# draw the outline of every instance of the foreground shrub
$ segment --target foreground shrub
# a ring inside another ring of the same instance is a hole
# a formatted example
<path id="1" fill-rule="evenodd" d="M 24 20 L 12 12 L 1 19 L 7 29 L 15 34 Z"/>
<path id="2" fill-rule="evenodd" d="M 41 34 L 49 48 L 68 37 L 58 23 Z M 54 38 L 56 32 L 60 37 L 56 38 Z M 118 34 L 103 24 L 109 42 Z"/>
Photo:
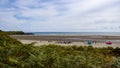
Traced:
<path id="1" fill-rule="evenodd" d="M 120 57 L 118 57 L 112 65 L 112 68 L 120 68 Z"/>
<path id="2" fill-rule="evenodd" d="M 120 56 L 120 48 L 116 47 L 118 48 L 113 49 L 113 51 L 112 51 L 115 56 Z"/>

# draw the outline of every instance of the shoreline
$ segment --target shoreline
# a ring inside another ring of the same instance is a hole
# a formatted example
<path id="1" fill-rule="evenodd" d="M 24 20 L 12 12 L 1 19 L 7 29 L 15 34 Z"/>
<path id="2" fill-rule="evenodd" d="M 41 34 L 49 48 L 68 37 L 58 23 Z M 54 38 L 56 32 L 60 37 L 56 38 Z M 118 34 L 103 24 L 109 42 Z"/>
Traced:
<path id="1" fill-rule="evenodd" d="M 85 43 L 88 41 L 92 41 L 93 42 L 92 46 L 95 47 L 109 47 L 107 46 L 115 48 L 118 47 L 120 48 L 120 36 L 105 36 L 101 35 L 103 36 L 99 35 L 78 35 L 80 36 L 76 35 L 78 36 L 74 35 L 66 35 L 68 36 L 64 35 L 65 36 L 61 35 L 63 36 L 59 35 L 60 36 L 56 35 L 58 36 L 54 35 L 50 36 L 52 35 L 41 35 L 43 36 L 39 35 L 9 35 L 12 37 L 17 39 L 21 42 L 27 44 L 34 42 L 36 42 L 35 46 L 44 45 L 45 44 L 46 45 L 50 44 L 65 45 L 65 46 L 68 45 L 74 45 L 81 46 L 79 45 L 84 46 L 90 46 Z M 106 42 L 109 41 L 113 42 L 113 44 L 111 45 L 107 45 Z M 63 42 L 67 42 L 68 43 L 63 43 Z"/>
<path id="2" fill-rule="evenodd" d="M 29 40 L 55 40 L 60 39 L 65 40 L 63 39 L 77 40 L 81 40 L 79 39 L 83 40 L 86 39 L 87 40 L 88 39 L 93 40 L 91 39 L 98 40 L 120 40 L 120 36 L 115 36 L 111 35 L 113 36 L 99 35 L 9 35 L 14 38 L 21 39 L 26 40 L 24 39 Z"/>

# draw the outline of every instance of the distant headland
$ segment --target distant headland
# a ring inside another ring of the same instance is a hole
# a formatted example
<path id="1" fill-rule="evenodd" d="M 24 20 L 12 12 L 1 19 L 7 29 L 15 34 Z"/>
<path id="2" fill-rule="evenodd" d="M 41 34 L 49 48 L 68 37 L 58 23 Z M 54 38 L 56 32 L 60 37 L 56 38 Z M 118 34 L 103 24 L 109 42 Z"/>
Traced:
<path id="1" fill-rule="evenodd" d="M 35 35 L 32 33 L 26 33 L 22 31 L 3 31 L 6 33 L 9 35 Z M 1 33 L 2 31 L 3 30 L 0 30 Z"/>

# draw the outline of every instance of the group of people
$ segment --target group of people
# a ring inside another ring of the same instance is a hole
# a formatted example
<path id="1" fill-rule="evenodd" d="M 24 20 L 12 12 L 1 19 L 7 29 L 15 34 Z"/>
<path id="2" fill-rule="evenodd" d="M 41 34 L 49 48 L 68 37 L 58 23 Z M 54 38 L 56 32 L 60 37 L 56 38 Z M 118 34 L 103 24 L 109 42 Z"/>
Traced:
<path id="1" fill-rule="evenodd" d="M 57 41 L 57 43 L 64 44 L 69 44 L 73 42 L 69 41 Z"/>
<path id="2" fill-rule="evenodd" d="M 69 41 L 58 41 L 55 43 L 66 44 L 71 44 L 73 42 Z M 93 45 L 91 44 L 96 43 L 96 41 L 85 41 L 85 44 L 89 45 Z M 106 44 L 108 45 L 112 45 L 113 43 L 111 41 L 107 41 Z"/>

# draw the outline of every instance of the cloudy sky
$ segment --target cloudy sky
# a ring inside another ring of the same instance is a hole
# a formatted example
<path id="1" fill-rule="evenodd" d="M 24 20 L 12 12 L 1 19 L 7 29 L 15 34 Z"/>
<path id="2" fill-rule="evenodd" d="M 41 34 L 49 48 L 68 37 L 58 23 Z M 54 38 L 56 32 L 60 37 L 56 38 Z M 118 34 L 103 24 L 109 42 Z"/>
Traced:
<path id="1" fill-rule="evenodd" d="M 28 32 L 45 32 L 49 31 L 56 32 L 120 32 L 120 0 L 0 0 L 0 29 L 2 30 L 9 31 L 20 30 Z"/>

